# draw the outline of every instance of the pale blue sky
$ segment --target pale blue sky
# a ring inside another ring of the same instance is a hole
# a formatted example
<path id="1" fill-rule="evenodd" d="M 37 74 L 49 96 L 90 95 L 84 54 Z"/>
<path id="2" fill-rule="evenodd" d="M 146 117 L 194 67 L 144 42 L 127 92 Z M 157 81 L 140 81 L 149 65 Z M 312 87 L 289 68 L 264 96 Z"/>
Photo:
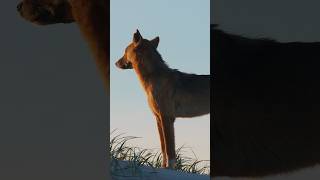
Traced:
<path id="1" fill-rule="evenodd" d="M 179 69 L 180 71 L 201 74 L 210 74 L 210 34 L 209 30 L 210 18 L 210 0 L 204 0 L 199 1 L 191 0 L 163 0 L 159 1 L 147 0 L 111 0 L 111 68 L 111 130 L 118 129 L 118 132 L 124 132 L 128 135 L 143 137 L 133 142 L 135 146 L 160 149 L 160 145 L 158 133 L 155 120 L 147 104 L 146 97 L 134 71 L 117 69 L 114 64 L 123 54 L 125 47 L 131 42 L 133 32 L 138 28 L 144 38 L 151 39 L 156 36 L 160 36 L 160 43 L 158 49 L 163 58 L 171 68 Z M 186 145 L 187 147 L 191 147 L 200 160 L 209 160 L 210 154 L 210 115 L 189 119 L 177 119 L 175 124 L 176 140 L 176 146 Z"/>

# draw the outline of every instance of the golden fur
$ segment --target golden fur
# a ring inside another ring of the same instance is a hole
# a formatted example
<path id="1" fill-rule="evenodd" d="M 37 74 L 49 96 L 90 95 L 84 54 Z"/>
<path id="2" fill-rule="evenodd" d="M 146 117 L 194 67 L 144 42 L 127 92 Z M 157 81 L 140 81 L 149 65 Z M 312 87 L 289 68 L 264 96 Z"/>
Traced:
<path id="1" fill-rule="evenodd" d="M 108 46 L 109 38 L 107 31 L 108 19 L 109 11 L 106 0 L 24 0 L 18 4 L 17 8 L 21 16 L 27 20 L 31 22 L 39 25 L 43 25 L 59 23 L 68 23 L 75 22 L 77 23 L 91 50 L 96 60 L 97 65 L 102 74 L 103 79 L 108 93 L 109 91 L 109 50 Z"/>
<path id="2" fill-rule="evenodd" d="M 180 117 L 194 117 L 210 113 L 210 75 L 199 75 L 183 73 L 168 67 L 161 57 L 156 48 L 157 48 L 159 41 L 159 37 L 157 37 L 152 40 L 143 39 L 138 30 L 133 37 L 133 42 L 127 47 L 124 55 L 116 64 L 119 68 L 126 69 L 134 69 L 147 95 L 149 105 L 156 118 L 158 130 L 160 138 L 161 148 L 163 156 L 163 161 L 162 166 L 165 167 L 174 168 L 176 161 L 175 155 L 174 124 L 175 118 Z"/>

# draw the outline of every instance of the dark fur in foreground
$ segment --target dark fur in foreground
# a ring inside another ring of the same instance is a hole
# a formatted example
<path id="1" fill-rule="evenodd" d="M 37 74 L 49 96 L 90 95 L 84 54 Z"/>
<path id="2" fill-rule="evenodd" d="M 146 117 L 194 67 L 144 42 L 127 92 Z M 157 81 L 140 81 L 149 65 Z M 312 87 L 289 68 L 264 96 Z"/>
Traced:
<path id="1" fill-rule="evenodd" d="M 69 23 L 76 22 L 79 28 L 86 40 L 95 58 L 97 66 L 100 70 L 106 89 L 108 95 L 109 93 L 109 81 L 110 77 L 109 66 L 109 36 L 107 30 L 109 11 L 107 0 L 23 0 L 17 5 L 17 9 L 21 17 L 35 24 L 42 25 L 47 25 L 61 23 Z"/>
<path id="2" fill-rule="evenodd" d="M 304 43 L 300 42 L 284 43 L 261 39 L 250 39 L 228 34 L 211 26 L 211 45 L 213 72 L 213 125 L 213 146 L 212 150 L 213 176 L 262 176 L 285 172 L 315 165 L 320 162 L 320 86 L 320 43 Z"/>

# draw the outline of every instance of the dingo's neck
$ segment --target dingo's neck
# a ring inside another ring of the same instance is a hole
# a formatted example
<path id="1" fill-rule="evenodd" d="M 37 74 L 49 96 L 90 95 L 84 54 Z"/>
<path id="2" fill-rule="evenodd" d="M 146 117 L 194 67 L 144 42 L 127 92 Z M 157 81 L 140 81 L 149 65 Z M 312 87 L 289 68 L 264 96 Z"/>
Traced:
<path id="1" fill-rule="evenodd" d="M 109 49 L 107 46 L 108 41 L 107 28 L 107 3 L 103 1 L 96 1 L 76 0 L 72 0 L 73 15 L 81 31 L 88 43 L 90 48 L 94 55 L 96 62 L 96 64 L 100 71 L 108 93 L 109 90 Z"/>
<path id="2" fill-rule="evenodd" d="M 164 79 L 168 77 L 167 75 L 173 71 L 173 70 L 169 68 L 165 61 L 158 59 L 141 59 L 135 62 L 140 62 L 137 64 L 133 64 L 133 68 L 137 75 L 142 85 L 146 88 L 147 84 L 152 84 L 154 83 L 153 80 L 157 80 Z"/>

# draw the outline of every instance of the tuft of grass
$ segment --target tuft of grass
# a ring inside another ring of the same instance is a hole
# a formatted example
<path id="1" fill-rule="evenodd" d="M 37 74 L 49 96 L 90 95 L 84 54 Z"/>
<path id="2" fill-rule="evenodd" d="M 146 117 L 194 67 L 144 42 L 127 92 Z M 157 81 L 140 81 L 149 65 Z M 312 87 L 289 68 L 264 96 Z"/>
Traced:
<path id="1" fill-rule="evenodd" d="M 145 149 L 137 147 L 132 147 L 128 145 L 128 142 L 139 137 L 131 136 L 127 136 L 123 133 L 118 134 L 114 135 L 116 130 L 111 132 L 110 145 L 109 149 L 111 158 L 111 172 L 113 176 L 123 176 L 123 174 L 129 174 L 127 173 L 123 173 L 129 171 L 130 177 L 142 175 L 140 171 L 139 166 L 148 166 L 152 168 L 161 168 L 162 160 L 162 156 L 161 152 L 150 149 Z M 186 148 L 184 145 L 176 150 L 176 156 L 177 162 L 175 170 L 182 172 L 193 173 L 205 175 L 208 175 L 210 171 L 209 161 L 205 160 L 199 160 L 194 153 L 191 148 Z M 191 150 L 195 157 L 192 158 L 184 156 L 183 153 L 187 150 Z M 130 165 L 124 167 L 119 163 L 122 161 L 126 161 Z"/>

